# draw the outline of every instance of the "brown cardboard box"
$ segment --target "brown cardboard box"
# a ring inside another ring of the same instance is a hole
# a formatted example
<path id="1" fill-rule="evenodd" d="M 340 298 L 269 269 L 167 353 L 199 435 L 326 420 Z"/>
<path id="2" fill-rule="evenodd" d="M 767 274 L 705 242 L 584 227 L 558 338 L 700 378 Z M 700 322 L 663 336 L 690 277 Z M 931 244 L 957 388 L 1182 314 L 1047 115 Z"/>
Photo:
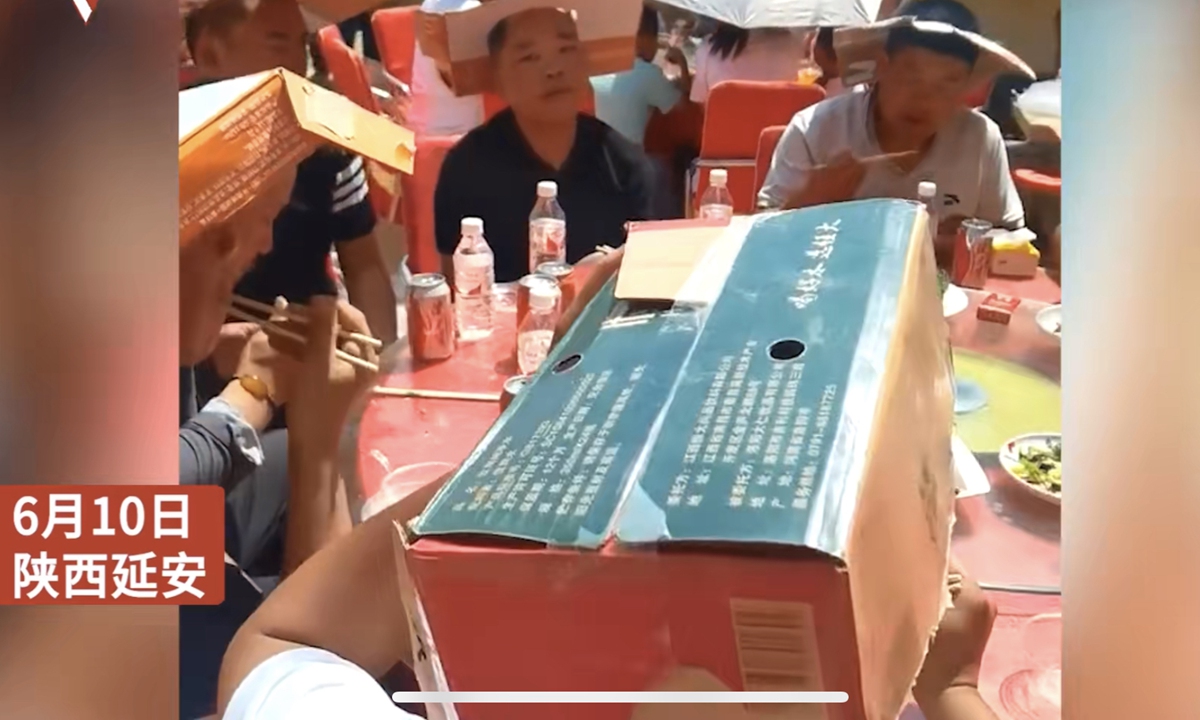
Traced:
<path id="1" fill-rule="evenodd" d="M 417 35 L 421 51 L 445 70 L 457 95 L 464 96 L 490 91 L 493 87 L 486 43 L 486 35 L 501 19 L 524 11 L 550 5 L 574 13 L 589 66 L 589 74 L 598 75 L 625 71 L 632 67 L 635 54 L 636 35 L 642 7 L 641 0 L 557 0 L 552 3 L 539 0 L 463 0 L 456 10 L 437 13 L 418 10 Z"/>
<path id="2" fill-rule="evenodd" d="M 276 174 L 306 158 L 323 143 L 332 143 L 396 171 L 411 172 L 414 147 L 413 133 L 386 118 L 367 111 L 347 99 L 287 71 L 279 69 L 206 85 L 180 93 L 179 197 L 180 243 L 184 245 L 204 228 L 227 219 L 251 201 Z"/>

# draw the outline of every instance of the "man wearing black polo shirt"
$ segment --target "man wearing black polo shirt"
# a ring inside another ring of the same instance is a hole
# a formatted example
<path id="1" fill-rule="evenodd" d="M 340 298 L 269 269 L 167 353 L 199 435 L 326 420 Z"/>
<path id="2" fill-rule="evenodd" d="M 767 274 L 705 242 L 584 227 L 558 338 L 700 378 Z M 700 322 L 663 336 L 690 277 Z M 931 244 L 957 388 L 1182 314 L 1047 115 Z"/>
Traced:
<path id="1" fill-rule="evenodd" d="M 390 277 L 374 234 L 375 218 L 369 202 L 366 169 L 361 158 L 325 147 L 300 164 L 291 200 L 274 222 L 274 245 L 239 283 L 237 293 L 269 304 L 279 295 L 294 303 L 305 303 L 315 295 L 336 295 L 336 285 L 328 269 L 328 257 L 335 244 L 351 303 L 364 313 L 374 335 L 388 344 L 396 339 L 396 303 Z M 307 71 L 306 28 L 296 0 L 190 0 L 190 8 L 185 15 L 186 40 L 200 76 L 206 81 L 236 77 L 282 67 L 303 76 Z"/>
<path id="2" fill-rule="evenodd" d="M 453 274 L 450 259 L 459 240 L 461 218 L 474 216 L 484 219 L 485 233 L 495 255 L 496 281 L 511 282 L 528 273 L 528 218 L 535 202 L 537 182 L 550 179 L 558 183 L 559 199 L 567 218 L 567 261 L 574 263 L 592 252 L 600 245 L 618 246 L 624 243 L 626 221 L 653 219 L 654 170 L 641 149 L 599 120 L 578 113 L 579 95 L 587 85 L 586 62 L 573 18 L 558 9 L 529 10 L 500 21 L 487 37 L 497 91 L 511 107 L 463 137 L 444 159 L 435 194 L 436 241 L 447 275 Z"/>

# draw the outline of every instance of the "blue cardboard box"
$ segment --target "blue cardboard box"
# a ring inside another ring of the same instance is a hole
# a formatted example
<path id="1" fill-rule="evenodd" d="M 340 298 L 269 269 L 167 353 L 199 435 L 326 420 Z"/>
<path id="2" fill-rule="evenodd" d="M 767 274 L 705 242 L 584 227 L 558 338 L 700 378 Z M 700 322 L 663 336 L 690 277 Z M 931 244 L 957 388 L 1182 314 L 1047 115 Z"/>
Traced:
<path id="1" fill-rule="evenodd" d="M 660 687 L 678 672 L 701 673 L 711 688 L 758 691 L 845 691 L 849 703 L 798 708 L 785 717 L 890 720 L 899 712 L 943 610 L 953 496 L 951 465 L 952 389 L 948 340 L 924 210 L 907 201 L 872 200 L 741 218 L 725 229 L 674 229 L 666 239 L 631 234 L 621 274 L 591 304 L 551 357 L 403 537 L 403 563 L 423 607 L 422 621 L 450 690 L 630 691 Z M 627 705 L 571 707 L 570 717 L 627 719 Z M 456 711 L 468 720 L 512 717 L 513 708 L 467 704 Z M 562 707 L 534 705 L 520 710 L 524 718 L 562 717 Z M 681 270 L 679 249 L 661 250 L 692 239 L 694 259 Z"/>

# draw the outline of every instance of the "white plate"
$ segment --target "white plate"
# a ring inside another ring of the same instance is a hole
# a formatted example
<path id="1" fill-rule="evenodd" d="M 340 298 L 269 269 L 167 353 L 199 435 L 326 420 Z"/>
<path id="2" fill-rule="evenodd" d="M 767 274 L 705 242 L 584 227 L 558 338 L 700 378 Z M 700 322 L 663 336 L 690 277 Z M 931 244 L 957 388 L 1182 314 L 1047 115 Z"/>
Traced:
<path id="1" fill-rule="evenodd" d="M 952 438 L 952 448 L 954 468 L 954 480 L 956 492 L 956 497 L 960 499 L 980 495 L 987 494 L 991 489 L 988 477 L 977 459 L 959 436 L 955 435 Z"/>
<path id="2" fill-rule="evenodd" d="M 1061 496 L 1025 481 L 1014 473 L 1014 468 L 1019 465 L 1019 455 L 1022 449 L 1033 447 L 1045 447 L 1050 441 L 1062 443 L 1062 436 L 1058 433 L 1034 433 L 1019 436 L 1008 441 L 999 450 L 998 457 L 1000 464 L 1011 479 L 1021 488 L 1031 495 L 1056 506 L 1061 506 Z"/>
<path id="3" fill-rule="evenodd" d="M 952 284 L 948 284 L 942 299 L 944 317 L 948 318 L 957 314 L 965 310 L 969 304 L 969 299 L 964 290 Z"/>
<path id="4" fill-rule="evenodd" d="M 1056 304 L 1045 308 L 1037 314 L 1035 320 L 1040 329 L 1056 338 L 1061 340 L 1061 325 L 1062 321 L 1061 310 L 1061 304 Z"/>

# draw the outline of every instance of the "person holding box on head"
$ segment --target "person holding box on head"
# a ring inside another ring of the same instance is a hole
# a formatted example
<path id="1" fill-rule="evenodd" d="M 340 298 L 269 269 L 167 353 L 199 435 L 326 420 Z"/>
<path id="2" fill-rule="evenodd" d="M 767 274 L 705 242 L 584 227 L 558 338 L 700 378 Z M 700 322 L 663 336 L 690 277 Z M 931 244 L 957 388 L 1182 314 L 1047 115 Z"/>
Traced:
<path id="1" fill-rule="evenodd" d="M 460 223 L 465 216 L 481 218 L 495 257 L 495 281 L 514 282 L 529 272 L 528 223 L 540 181 L 554 181 L 566 220 L 566 261 L 575 263 L 602 245 L 618 246 L 624 242 L 626 221 L 654 219 L 655 174 L 642 149 L 600 120 L 578 112 L 580 94 L 587 89 L 589 59 L 570 11 L 547 7 L 526 10 L 499 20 L 486 34 L 487 63 L 494 88 L 510 107 L 463 137 L 446 155 L 437 183 L 434 206 L 436 239 L 446 276 L 454 275 L 450 260 L 460 239 Z"/>
<path id="2" fill-rule="evenodd" d="M 825 100 L 796 114 L 778 144 L 758 202 L 761 209 L 795 208 L 854 199 L 887 197 L 915 198 L 919 181 L 934 181 L 940 194 L 942 234 L 953 233 L 963 218 L 979 218 L 1000 227 L 1017 228 L 1024 225 L 1024 210 L 1011 178 L 1005 145 L 998 126 L 987 117 L 962 105 L 967 92 L 1001 72 L 1032 74 L 1027 65 L 1005 49 L 981 37 L 975 15 L 957 0 L 908 0 L 893 19 L 862 28 L 845 28 L 834 31 L 836 52 L 847 85 L 874 79 L 869 91 L 848 93 Z"/>

